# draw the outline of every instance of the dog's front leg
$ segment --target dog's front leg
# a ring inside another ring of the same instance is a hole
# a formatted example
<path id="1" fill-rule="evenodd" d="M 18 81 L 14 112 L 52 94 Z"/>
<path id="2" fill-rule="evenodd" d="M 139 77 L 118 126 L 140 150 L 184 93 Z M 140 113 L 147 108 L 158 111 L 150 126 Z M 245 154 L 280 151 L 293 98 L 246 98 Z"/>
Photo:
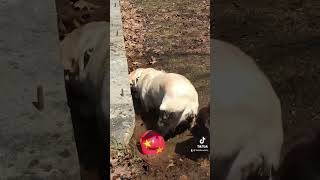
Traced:
<path id="1" fill-rule="evenodd" d="M 159 118 L 158 119 L 157 124 L 159 128 L 160 133 L 165 136 L 169 131 L 170 130 L 169 127 L 169 113 L 168 113 L 165 111 L 160 110 L 159 114 Z"/>
<path id="2" fill-rule="evenodd" d="M 148 113 L 150 111 L 149 107 L 146 102 L 142 101 L 142 103 L 141 103 L 143 108 L 146 113 Z"/>
<path id="3" fill-rule="evenodd" d="M 148 97 L 147 97 L 145 92 L 142 92 L 140 95 L 140 102 L 142 107 L 144 111 L 148 113 L 150 110 L 149 101 Z"/>

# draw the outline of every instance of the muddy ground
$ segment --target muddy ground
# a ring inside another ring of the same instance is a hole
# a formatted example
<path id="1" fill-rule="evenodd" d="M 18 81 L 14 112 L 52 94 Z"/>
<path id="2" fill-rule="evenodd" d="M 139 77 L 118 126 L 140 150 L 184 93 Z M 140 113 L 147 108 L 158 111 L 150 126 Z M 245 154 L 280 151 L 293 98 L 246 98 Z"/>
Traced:
<path id="1" fill-rule="evenodd" d="M 320 3 L 312 0 L 287 1 L 281 0 L 276 1 L 262 0 L 258 1 L 248 0 L 237 1 L 225 0 L 214 1 L 214 7 L 211 11 L 211 35 L 215 38 L 227 41 L 236 45 L 255 59 L 258 65 L 266 74 L 269 78 L 281 101 L 283 114 L 284 140 L 284 146 L 282 157 L 285 157 L 290 150 L 303 142 L 307 142 L 320 132 L 320 48 Z M 298 152 L 295 156 L 299 156 Z"/>
<path id="2" fill-rule="evenodd" d="M 176 0 L 174 1 L 165 0 L 160 2 L 156 0 L 122 0 L 121 5 L 123 20 L 125 42 L 129 67 L 129 72 L 139 67 L 150 67 L 184 75 L 193 83 L 198 92 L 199 96 L 200 109 L 208 105 L 209 101 L 210 62 L 209 37 L 209 1 Z M 171 136 L 166 142 L 166 148 L 164 152 L 157 156 L 147 157 L 141 154 L 139 150 L 139 139 L 143 132 L 148 129 L 156 129 L 155 123 L 158 117 L 152 113 L 147 114 L 142 111 L 137 100 L 134 99 L 136 115 L 136 125 L 134 134 L 131 141 L 137 156 L 142 159 L 145 164 L 145 168 L 132 179 L 208 179 L 210 171 L 208 153 L 190 153 L 191 148 L 195 148 L 202 136 L 207 136 L 208 134 L 205 128 L 199 126 L 191 131 L 181 126 L 175 135 Z"/>

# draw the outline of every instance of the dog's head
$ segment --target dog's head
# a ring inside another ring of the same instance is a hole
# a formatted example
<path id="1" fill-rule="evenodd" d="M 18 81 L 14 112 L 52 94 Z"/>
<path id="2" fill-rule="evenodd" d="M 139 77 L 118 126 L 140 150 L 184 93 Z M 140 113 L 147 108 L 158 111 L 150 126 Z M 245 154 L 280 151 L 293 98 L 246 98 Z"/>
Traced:
<path id="1" fill-rule="evenodd" d="M 129 76 L 130 85 L 131 89 L 135 90 L 136 88 L 137 90 L 137 84 L 142 75 L 142 74 L 144 70 L 144 68 L 139 68 L 135 70 L 130 73 Z"/>

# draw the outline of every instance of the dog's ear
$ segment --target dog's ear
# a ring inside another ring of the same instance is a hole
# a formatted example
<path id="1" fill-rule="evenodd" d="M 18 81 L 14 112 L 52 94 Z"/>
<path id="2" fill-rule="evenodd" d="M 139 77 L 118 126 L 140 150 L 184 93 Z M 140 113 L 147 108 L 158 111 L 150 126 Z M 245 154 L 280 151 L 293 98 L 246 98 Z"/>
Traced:
<path id="1" fill-rule="evenodd" d="M 129 76 L 130 76 L 130 83 L 131 87 L 136 87 L 139 80 L 141 76 L 142 72 L 139 72 L 142 70 L 138 69 L 134 70 L 136 71 L 131 72 Z"/>
<path id="2" fill-rule="evenodd" d="M 129 82 L 131 88 L 135 87 L 134 86 L 134 81 L 130 79 Z"/>
<path id="3" fill-rule="evenodd" d="M 129 80 L 130 86 L 131 88 L 135 87 L 136 77 L 136 72 L 135 71 L 131 71 L 133 72 L 129 73 Z"/>
<path id="4" fill-rule="evenodd" d="M 136 87 L 140 78 L 140 76 L 137 76 L 135 79 L 135 85 Z"/>

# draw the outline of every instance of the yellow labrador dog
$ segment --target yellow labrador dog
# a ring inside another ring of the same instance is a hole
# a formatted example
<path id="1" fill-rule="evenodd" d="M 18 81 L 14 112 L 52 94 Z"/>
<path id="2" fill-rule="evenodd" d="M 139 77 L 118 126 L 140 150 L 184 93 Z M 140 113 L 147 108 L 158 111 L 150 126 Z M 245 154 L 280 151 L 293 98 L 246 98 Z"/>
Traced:
<path id="1" fill-rule="evenodd" d="M 198 94 L 195 88 L 188 79 L 181 75 L 173 73 L 168 73 L 164 71 L 160 71 L 152 68 L 140 68 L 130 73 L 129 77 L 130 79 L 130 84 L 133 90 L 136 91 L 139 96 L 142 105 L 147 112 L 151 109 L 156 109 L 160 111 L 159 118 L 157 123 L 162 134 L 167 135 L 169 131 L 174 131 L 177 126 L 182 122 L 191 119 L 191 127 L 195 126 L 194 125 L 196 116 L 198 113 L 199 102 L 198 101 Z"/>
<path id="2" fill-rule="evenodd" d="M 98 136 L 98 143 L 95 143 L 94 149 L 95 148 L 105 147 L 106 133 L 105 129 L 109 126 L 109 99 L 109 71 L 108 60 L 109 62 L 110 52 L 108 46 L 107 46 L 110 40 L 109 27 L 109 22 L 91 22 L 73 31 L 65 37 L 61 44 L 61 58 L 64 70 L 65 70 L 66 90 L 68 97 L 68 103 L 71 109 L 77 109 L 77 113 L 79 117 L 90 121 L 85 122 L 81 126 L 89 124 L 93 124 L 95 126 L 89 127 L 90 131 L 94 131 L 94 134 Z M 103 165 L 103 159 L 104 153 L 98 155 L 101 157 L 98 164 Z M 98 168 L 102 176 L 106 170 Z M 85 137 L 88 132 L 82 132 Z M 76 83 L 72 80 L 74 76 L 76 80 Z"/>
<path id="3" fill-rule="evenodd" d="M 283 140 L 282 118 L 280 101 L 275 92 L 271 84 L 265 75 L 257 66 L 253 59 L 247 55 L 238 48 L 228 43 L 217 40 L 211 40 L 212 61 L 213 71 L 213 114 L 211 115 L 210 140 L 213 147 L 210 152 L 211 158 L 217 160 L 231 157 L 235 158 L 231 165 L 226 177 L 220 179 L 233 180 L 242 180 L 247 178 L 250 173 L 255 172 L 262 164 L 271 180 L 272 177 L 272 169 L 278 170 L 280 162 L 280 156 Z M 216 168 L 220 165 L 215 164 Z"/>

